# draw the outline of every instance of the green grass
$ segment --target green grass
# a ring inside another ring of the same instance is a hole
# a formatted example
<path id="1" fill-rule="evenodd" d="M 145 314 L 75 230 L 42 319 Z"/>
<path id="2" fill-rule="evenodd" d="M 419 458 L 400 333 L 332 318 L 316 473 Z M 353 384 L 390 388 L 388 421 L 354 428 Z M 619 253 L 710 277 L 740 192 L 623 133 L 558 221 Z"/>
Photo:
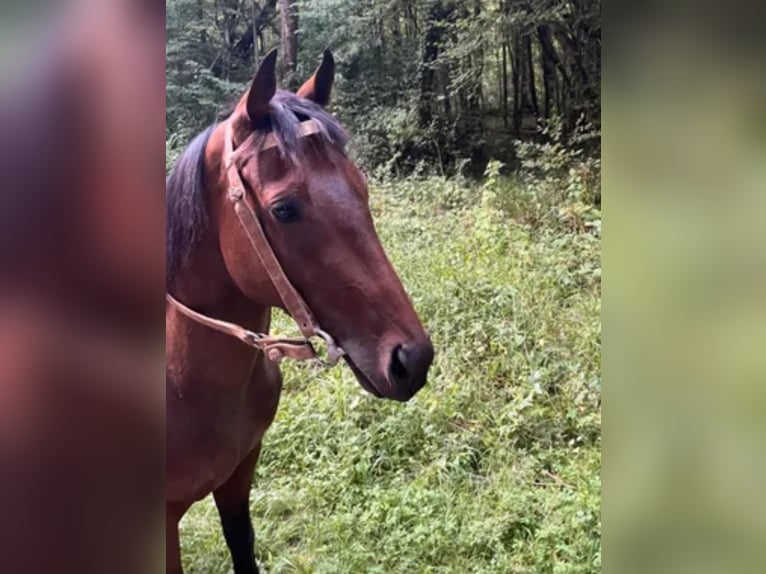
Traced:
<path id="1" fill-rule="evenodd" d="M 345 367 L 323 372 L 295 365 L 285 366 L 285 390 L 277 420 L 268 433 L 250 498 L 261 570 L 270 573 L 588 573 L 600 571 L 600 242 L 597 235 L 549 220 L 530 225 L 496 208 L 485 198 L 519 191 L 497 179 L 481 188 L 440 179 L 381 185 L 372 190 L 373 207 L 381 238 L 432 337 L 437 353 L 427 386 L 407 405 L 381 401 L 365 394 Z M 181 524 L 186 573 L 230 573 L 229 559 L 214 506 L 209 498 L 194 507 Z"/>

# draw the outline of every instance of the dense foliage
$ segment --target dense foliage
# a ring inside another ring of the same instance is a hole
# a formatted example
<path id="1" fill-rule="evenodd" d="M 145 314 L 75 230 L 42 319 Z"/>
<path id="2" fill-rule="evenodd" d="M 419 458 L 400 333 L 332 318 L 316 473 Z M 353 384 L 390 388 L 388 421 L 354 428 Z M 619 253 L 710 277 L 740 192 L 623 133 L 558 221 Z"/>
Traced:
<path id="1" fill-rule="evenodd" d="M 600 120 L 600 0 L 350 0 L 168 0 L 167 71 L 167 135 L 185 140 L 213 120 L 218 109 L 241 93 L 259 58 L 274 46 L 282 46 L 282 85 L 293 88 L 310 75 L 323 49 L 330 46 L 340 64 L 333 108 L 355 136 L 356 150 L 367 169 L 380 167 L 389 173 L 406 174 L 414 170 L 451 174 L 461 168 L 479 176 L 491 158 L 516 168 L 518 141 L 548 142 L 545 130 L 555 126 L 569 146 L 580 146 L 591 156 L 598 149 Z M 588 141 L 578 141 L 575 136 L 589 133 Z"/>

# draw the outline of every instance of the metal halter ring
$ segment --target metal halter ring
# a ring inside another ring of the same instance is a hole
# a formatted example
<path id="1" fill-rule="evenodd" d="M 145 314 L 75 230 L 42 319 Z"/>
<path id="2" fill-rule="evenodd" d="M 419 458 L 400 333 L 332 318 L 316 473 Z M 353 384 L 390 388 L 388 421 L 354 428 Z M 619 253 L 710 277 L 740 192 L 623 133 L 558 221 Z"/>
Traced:
<path id="1" fill-rule="evenodd" d="M 339 346 L 337 344 L 331 335 L 318 328 L 315 331 L 315 335 L 323 339 L 327 347 L 328 360 L 324 360 L 317 355 L 316 359 L 323 367 L 330 367 L 336 365 L 339 359 L 347 353 Z"/>
<path id="2" fill-rule="evenodd" d="M 247 330 L 244 335 L 243 341 L 252 346 L 257 346 L 258 342 L 263 339 L 263 335 L 249 330 Z"/>

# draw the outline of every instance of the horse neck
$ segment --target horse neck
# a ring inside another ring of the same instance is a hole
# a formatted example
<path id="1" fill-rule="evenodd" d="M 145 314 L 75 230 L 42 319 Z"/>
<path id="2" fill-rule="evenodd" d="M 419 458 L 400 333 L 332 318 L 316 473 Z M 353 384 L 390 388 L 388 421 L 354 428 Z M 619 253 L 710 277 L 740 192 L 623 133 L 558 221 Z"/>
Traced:
<path id="1" fill-rule="evenodd" d="M 185 304 L 199 312 L 215 318 L 236 323 L 256 332 L 268 333 L 270 321 L 270 307 L 246 298 L 237 287 L 227 271 L 219 245 L 217 234 L 210 226 L 189 256 L 186 263 L 174 281 L 171 294 Z M 171 306 L 166 319 L 166 334 L 167 368 L 169 372 L 190 373 L 203 373 L 206 381 L 220 388 L 233 388 L 249 384 L 255 363 L 253 359 L 253 350 L 231 336 L 218 333 L 183 316 Z M 184 377 L 177 380 L 180 385 Z"/>
<path id="2" fill-rule="evenodd" d="M 206 230 L 189 255 L 187 261 L 174 280 L 171 294 L 188 306 L 210 316 L 239 324 L 257 332 L 268 332 L 270 307 L 267 303 L 246 297 L 235 283 L 228 271 L 222 254 L 217 231 L 218 225 L 211 221 Z M 213 190 L 208 193 L 208 197 L 216 197 L 220 190 Z M 211 210 L 211 219 L 216 211 Z"/>

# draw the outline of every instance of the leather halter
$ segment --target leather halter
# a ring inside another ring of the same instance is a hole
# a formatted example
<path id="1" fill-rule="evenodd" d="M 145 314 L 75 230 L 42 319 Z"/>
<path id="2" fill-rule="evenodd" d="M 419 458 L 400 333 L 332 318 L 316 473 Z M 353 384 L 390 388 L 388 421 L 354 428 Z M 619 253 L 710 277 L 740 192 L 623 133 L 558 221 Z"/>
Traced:
<path id="1" fill-rule="evenodd" d="M 184 315 L 202 325 L 237 338 L 247 345 L 265 352 L 269 359 L 277 362 L 286 357 L 296 360 L 315 360 L 326 366 L 333 366 L 345 353 L 330 335 L 321 329 L 313 313 L 287 277 L 267 239 L 256 213 L 250 202 L 237 165 L 233 139 L 233 125 L 230 119 L 226 126 L 223 157 L 229 187 L 227 195 L 252 246 L 269 276 L 286 309 L 301 331 L 303 338 L 276 337 L 261 333 L 256 333 L 236 324 L 212 318 L 189 308 L 166 292 L 166 300 Z M 299 136 L 303 137 L 320 132 L 321 128 L 314 119 L 299 123 Z M 311 341 L 311 337 L 318 337 L 324 340 L 327 346 L 328 360 L 319 358 Z M 259 151 L 278 146 L 276 137 L 272 132 L 264 138 Z"/>

